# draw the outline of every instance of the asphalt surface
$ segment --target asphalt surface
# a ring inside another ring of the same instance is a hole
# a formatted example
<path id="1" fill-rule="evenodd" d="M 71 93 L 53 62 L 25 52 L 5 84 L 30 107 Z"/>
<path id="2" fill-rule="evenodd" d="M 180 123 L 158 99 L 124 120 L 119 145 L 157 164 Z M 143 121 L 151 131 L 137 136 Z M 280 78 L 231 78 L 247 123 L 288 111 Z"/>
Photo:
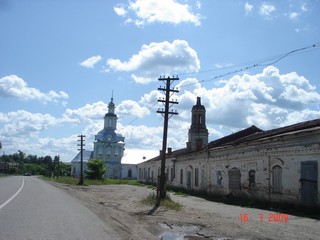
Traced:
<path id="1" fill-rule="evenodd" d="M 4 177 L 0 178 L 0 240 L 85 240 L 120 239 L 116 231 L 99 218 L 78 200 L 65 192 L 35 177 L 29 176 L 15 176 L 11 177 Z"/>

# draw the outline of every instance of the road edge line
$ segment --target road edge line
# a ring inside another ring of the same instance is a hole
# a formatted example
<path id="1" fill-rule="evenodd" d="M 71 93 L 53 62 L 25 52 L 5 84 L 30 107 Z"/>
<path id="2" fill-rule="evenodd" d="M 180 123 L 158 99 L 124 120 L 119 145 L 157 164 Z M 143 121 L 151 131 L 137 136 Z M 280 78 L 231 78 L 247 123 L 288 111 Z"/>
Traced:
<path id="1" fill-rule="evenodd" d="M 7 200 L 7 201 L 0 205 L 0 210 L 13 200 L 20 192 L 23 188 L 24 186 L 24 176 L 22 179 L 22 184 L 18 191 Z"/>

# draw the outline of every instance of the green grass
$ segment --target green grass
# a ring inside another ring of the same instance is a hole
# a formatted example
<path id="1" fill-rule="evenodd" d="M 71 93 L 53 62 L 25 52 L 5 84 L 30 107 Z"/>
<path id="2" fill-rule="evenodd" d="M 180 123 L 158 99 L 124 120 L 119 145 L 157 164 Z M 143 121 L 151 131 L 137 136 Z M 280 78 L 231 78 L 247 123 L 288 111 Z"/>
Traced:
<path id="1" fill-rule="evenodd" d="M 168 193 L 165 199 L 161 201 L 160 206 L 162 206 L 172 210 L 179 211 L 182 209 L 182 205 L 179 203 L 172 200 L 169 194 Z M 148 195 L 148 196 L 141 200 L 142 203 L 145 204 L 153 206 L 156 204 L 157 198 L 155 193 L 153 192 Z"/>
<path id="2" fill-rule="evenodd" d="M 121 184 L 137 186 L 143 186 L 136 180 L 116 179 L 101 179 L 103 180 L 89 179 L 85 178 L 84 181 L 84 185 L 110 185 Z M 44 176 L 41 178 L 47 181 L 52 181 L 65 184 L 76 185 L 79 183 L 79 178 L 69 177 L 53 177 L 55 178 L 48 177 L 44 177 Z"/>

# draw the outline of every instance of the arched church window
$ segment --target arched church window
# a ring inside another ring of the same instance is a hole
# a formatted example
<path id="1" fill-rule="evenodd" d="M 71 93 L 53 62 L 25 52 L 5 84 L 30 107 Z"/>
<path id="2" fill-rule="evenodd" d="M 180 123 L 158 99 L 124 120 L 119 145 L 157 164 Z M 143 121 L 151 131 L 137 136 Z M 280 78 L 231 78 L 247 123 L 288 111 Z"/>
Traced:
<path id="1" fill-rule="evenodd" d="M 203 115 L 199 114 L 198 119 L 200 121 L 198 121 L 201 126 L 202 123 L 202 116 Z"/>
<path id="2" fill-rule="evenodd" d="M 98 149 L 97 159 L 98 157 L 98 159 L 102 159 L 102 153 L 103 151 L 101 147 L 99 145 Z"/>
<path id="3" fill-rule="evenodd" d="M 106 149 L 106 154 L 107 156 L 111 156 L 111 149 L 112 148 L 108 147 Z"/>
<path id="4" fill-rule="evenodd" d="M 114 149 L 114 153 L 116 157 L 117 156 L 119 155 L 119 148 L 118 147 Z"/>

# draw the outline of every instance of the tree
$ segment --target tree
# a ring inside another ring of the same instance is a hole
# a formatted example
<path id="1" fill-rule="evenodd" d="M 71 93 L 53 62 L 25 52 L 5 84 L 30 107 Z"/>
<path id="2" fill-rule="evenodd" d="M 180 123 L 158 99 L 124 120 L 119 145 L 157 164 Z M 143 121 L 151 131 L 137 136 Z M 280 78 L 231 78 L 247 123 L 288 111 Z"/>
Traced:
<path id="1" fill-rule="evenodd" d="M 66 164 L 62 162 L 57 162 L 59 163 L 55 164 L 54 176 L 70 176 L 71 170 L 71 165 Z"/>
<path id="2" fill-rule="evenodd" d="M 103 179 L 106 172 L 106 168 L 104 164 L 103 160 L 99 159 L 91 159 L 93 160 L 89 160 L 87 164 L 88 170 L 85 171 L 86 176 L 91 179 Z"/>

